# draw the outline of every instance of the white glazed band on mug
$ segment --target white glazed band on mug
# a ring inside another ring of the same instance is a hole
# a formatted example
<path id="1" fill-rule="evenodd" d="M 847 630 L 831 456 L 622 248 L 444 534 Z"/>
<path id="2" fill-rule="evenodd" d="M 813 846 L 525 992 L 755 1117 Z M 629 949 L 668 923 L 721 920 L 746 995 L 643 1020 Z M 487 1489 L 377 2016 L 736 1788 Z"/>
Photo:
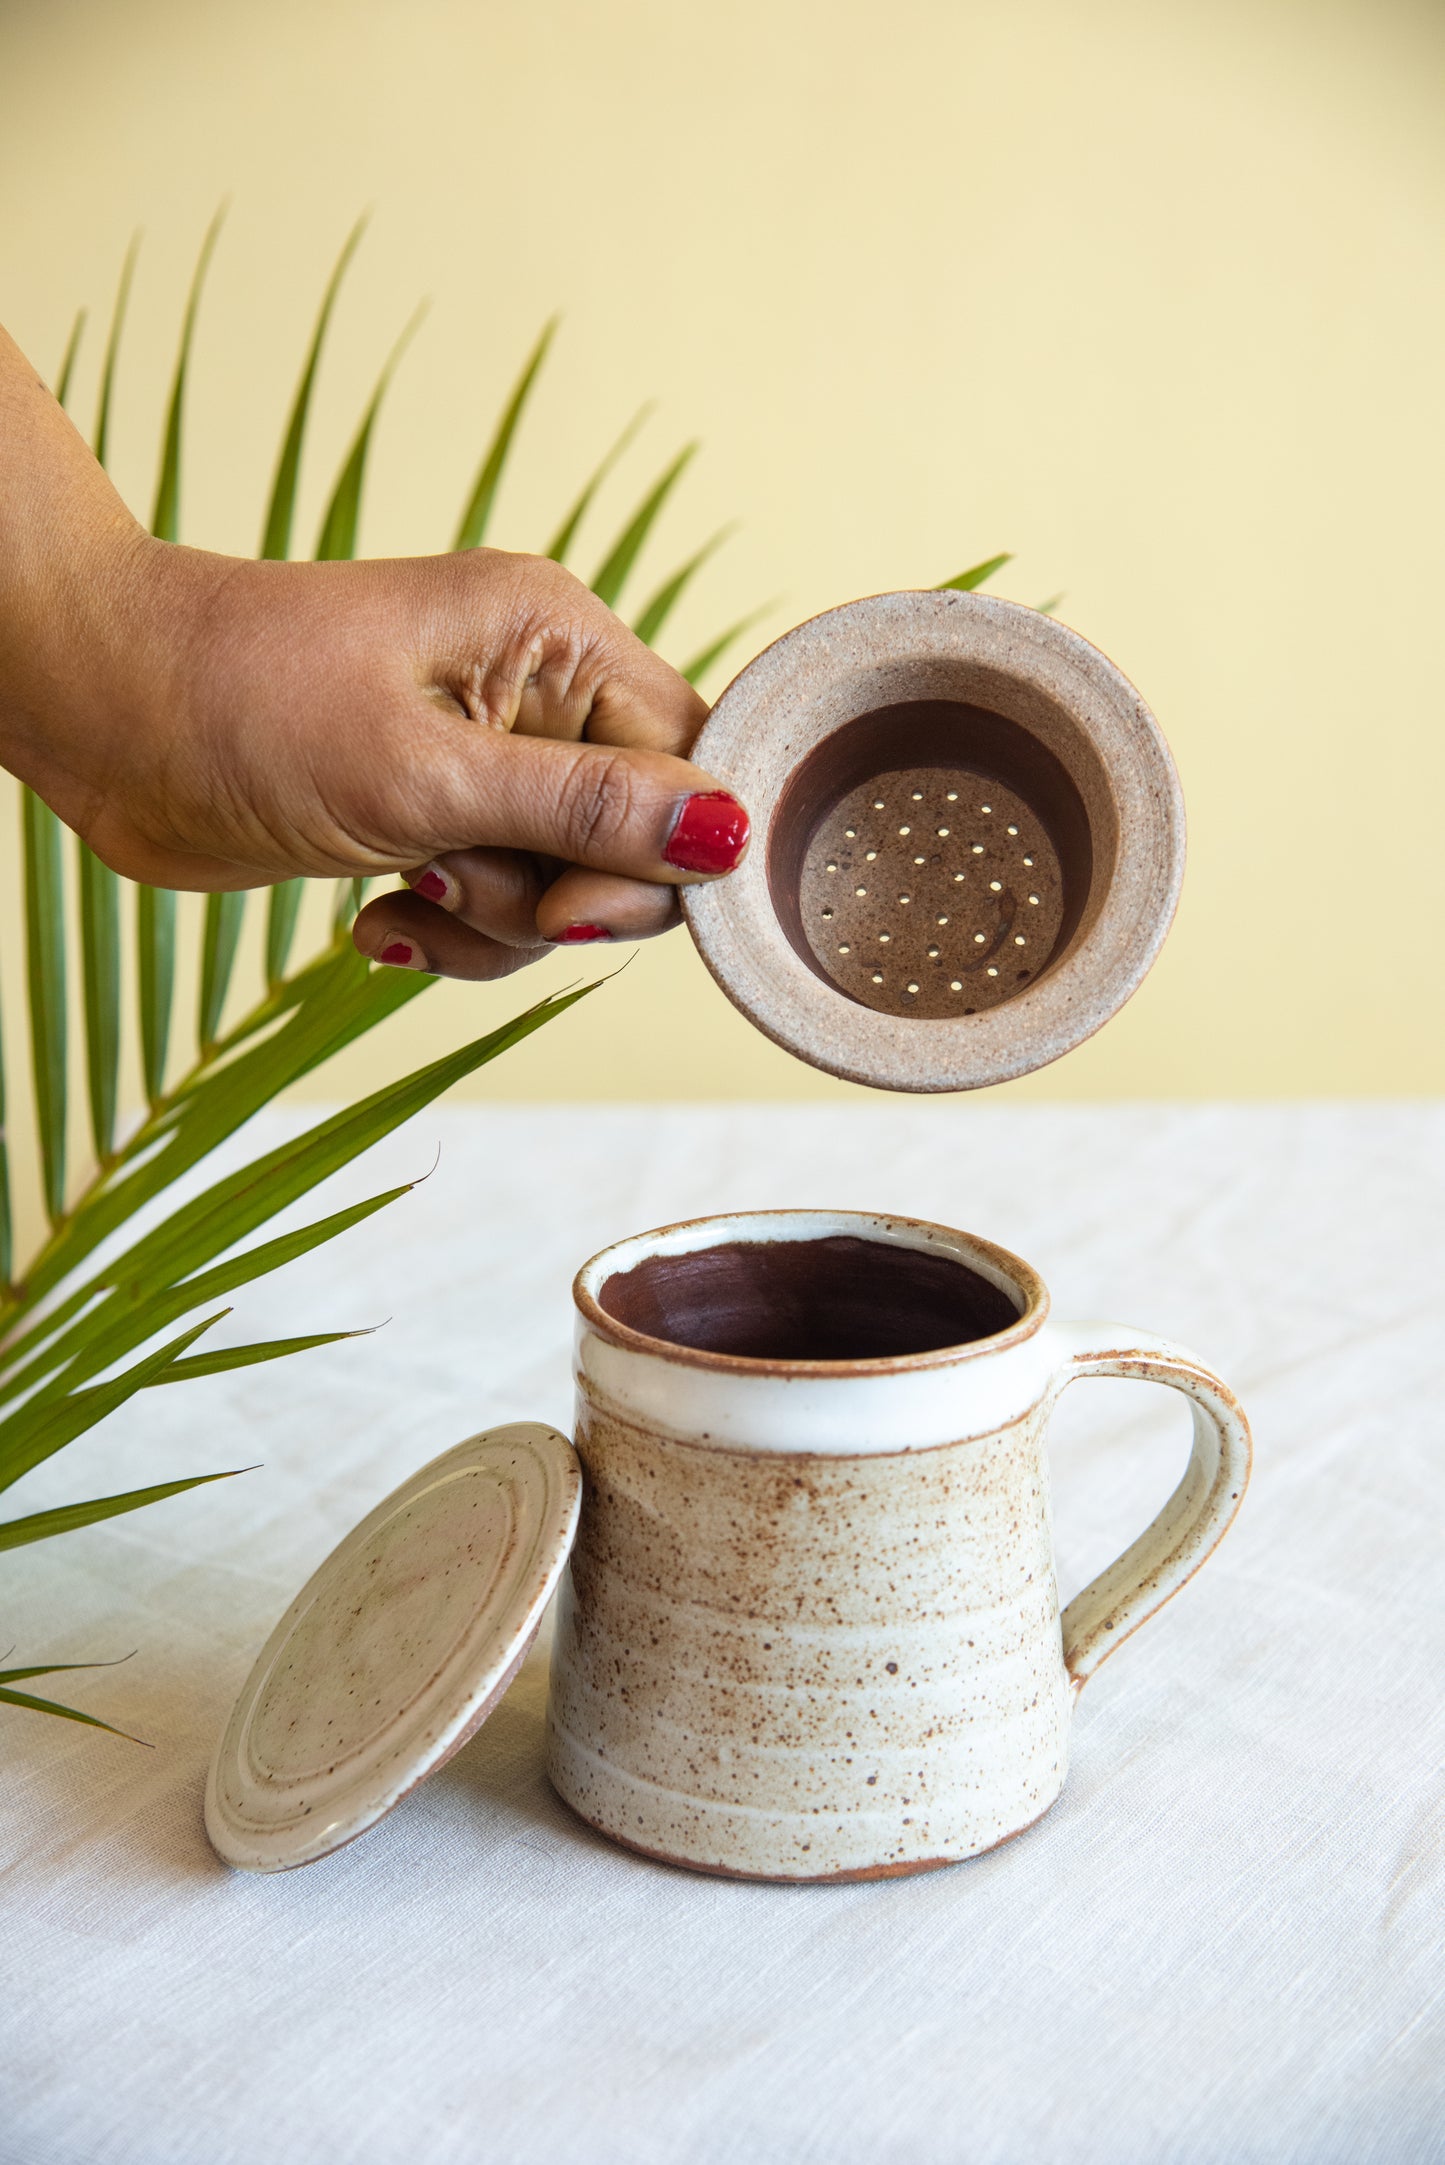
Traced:
<path id="1" fill-rule="evenodd" d="M 1061 1620 L 1065 1667 L 1079 1688 L 1111 1651 L 1161 1607 L 1217 1546 L 1236 1514 L 1251 1471 L 1251 1438 L 1244 1412 L 1229 1387 L 1190 1351 L 1164 1337 L 1108 1323 L 1067 1325 L 1051 1321 L 1048 1290 L 1032 1267 L 993 1243 L 925 1221 L 845 1212 L 782 1211 L 741 1214 L 673 1225 L 617 1243 L 590 1259 L 575 1279 L 578 1383 L 584 1394 L 642 1428 L 704 1450 L 841 1457 L 919 1452 L 990 1435 L 1036 1407 L 1044 1417 L 1069 1383 L 1090 1375 L 1165 1383 L 1191 1400 L 1194 1441 L 1185 1474 L 1161 1511 L 1135 1542 L 1068 1605 Z M 842 1239 L 933 1256 L 960 1265 L 1003 1295 L 1013 1314 L 986 1335 L 918 1351 L 825 1360 L 717 1349 L 634 1328 L 616 1288 L 639 1269 L 741 1244 L 808 1244 Z"/>

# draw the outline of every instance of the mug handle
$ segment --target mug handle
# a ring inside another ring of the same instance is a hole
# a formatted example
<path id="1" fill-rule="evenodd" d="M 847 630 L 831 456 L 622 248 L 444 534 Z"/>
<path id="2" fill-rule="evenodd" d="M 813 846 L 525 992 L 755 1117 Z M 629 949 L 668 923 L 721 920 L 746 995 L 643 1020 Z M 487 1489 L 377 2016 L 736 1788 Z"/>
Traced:
<path id="1" fill-rule="evenodd" d="M 1053 1396 L 1081 1377 L 1119 1377 L 1162 1383 L 1186 1395 L 1193 1408 L 1193 1449 L 1182 1480 L 1153 1522 L 1129 1548 L 1070 1602 L 1061 1618 L 1064 1665 L 1077 1692 L 1124 1639 L 1149 1618 L 1188 1580 L 1223 1538 L 1238 1510 L 1252 1467 L 1252 1440 L 1245 1414 L 1230 1388 L 1194 1355 L 1168 1339 L 1110 1325 L 1053 1326 L 1055 1340 L 1062 1340 L 1063 1366 Z"/>

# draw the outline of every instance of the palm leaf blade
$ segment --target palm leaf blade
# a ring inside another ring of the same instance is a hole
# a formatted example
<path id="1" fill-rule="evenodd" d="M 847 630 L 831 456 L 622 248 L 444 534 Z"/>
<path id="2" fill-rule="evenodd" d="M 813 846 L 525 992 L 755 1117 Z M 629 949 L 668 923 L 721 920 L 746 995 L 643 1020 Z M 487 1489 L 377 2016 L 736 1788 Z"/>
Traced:
<path id="1" fill-rule="evenodd" d="M 94 1727 L 133 1743 L 145 1745 L 145 1741 L 117 1728 L 99 1718 L 31 1694 L 16 1691 L 0 1684 L 0 1702 L 70 1720 Z"/>
<path id="2" fill-rule="evenodd" d="M 140 237 L 137 232 L 132 238 L 122 265 L 103 362 L 93 449 L 97 460 L 103 467 L 107 461 L 112 402 L 119 346 L 125 320 Z"/>
<path id="3" fill-rule="evenodd" d="M 176 897 L 172 891 L 139 885 L 136 892 L 137 976 L 143 1080 L 148 1101 L 154 1106 L 163 1095 L 174 988 L 176 933 Z"/>
<path id="4" fill-rule="evenodd" d="M 776 602 L 769 602 L 738 620 L 719 636 L 710 642 L 683 667 L 680 673 L 689 684 L 696 685 L 708 671 L 739 638 L 775 606 Z"/>
<path id="5" fill-rule="evenodd" d="M 515 434 L 534 384 L 560 321 L 555 315 L 544 326 L 518 378 L 478 472 L 452 545 L 454 552 L 478 547 L 484 538 Z"/>
<path id="6" fill-rule="evenodd" d="M 691 580 L 733 530 L 725 526 L 693 553 L 675 573 L 658 588 L 641 612 L 632 627 L 637 636 L 649 645 L 654 643 Z"/>
<path id="7" fill-rule="evenodd" d="M 210 1475 L 184 1478 L 73 1505 L 58 1507 L 0 1524 L 0 1552 L 45 1539 L 159 1502 L 189 1489 L 232 1477 L 244 1469 L 230 1469 Z M 54 1673 L 45 1669 L 5 1672 L 6 1677 Z M 77 1664 L 65 1666 L 83 1667 L 92 1665 Z"/>
<path id="8" fill-rule="evenodd" d="M 118 1097 L 119 1062 L 121 1052 L 119 878 L 82 842 L 78 842 L 82 973 L 86 1043 L 87 1076 L 91 1132 L 97 1158 L 104 1164 L 113 1153 Z"/>
<path id="9" fill-rule="evenodd" d="M 189 292 L 167 414 L 162 455 L 152 519 L 152 532 L 160 539 L 174 543 L 178 538 L 184 396 L 201 290 L 225 213 L 224 205 L 215 214 L 203 240 Z"/>
<path id="10" fill-rule="evenodd" d="M 563 562 L 581 524 L 604 481 L 653 410 L 653 402 L 645 402 L 637 411 L 606 453 L 582 489 L 545 551 L 546 556 L 554 561 Z"/>
<path id="11" fill-rule="evenodd" d="M 425 311 L 419 308 L 394 346 L 382 370 L 327 507 L 315 553 L 318 561 L 348 561 L 356 555 L 362 495 L 372 436 L 380 406 L 396 368 Z"/>
<path id="12" fill-rule="evenodd" d="M 173 1363 L 154 1379 L 153 1387 L 189 1381 L 283 1358 L 308 1350 L 370 1334 L 364 1329 L 323 1333 L 254 1343 L 225 1349 Z"/>
<path id="13" fill-rule="evenodd" d="M 305 879 L 297 878 L 279 883 L 270 889 L 266 936 L 265 969 L 268 987 L 275 989 L 284 977 L 306 886 Z"/>
<path id="14" fill-rule="evenodd" d="M 1013 559 L 1012 552 L 1003 552 L 981 562 L 941 583 L 935 590 L 940 592 L 952 590 L 970 592 L 980 587 L 1001 568 Z"/>
<path id="15" fill-rule="evenodd" d="M 36 1677 L 64 1673 L 71 1673 L 119 1665 L 130 1659 L 129 1654 L 112 1661 L 94 1662 L 50 1663 L 0 1669 L 0 1684 L 8 1684 Z"/>
<path id="16" fill-rule="evenodd" d="M 207 898 L 203 930 L 201 975 L 198 1009 L 198 1038 L 202 1054 L 214 1047 L 219 1034 L 221 1017 L 230 983 L 243 922 L 247 897 L 243 889 L 211 893 Z"/>
<path id="17" fill-rule="evenodd" d="M 45 1207 L 52 1224 L 63 1215 L 65 1192 L 67 1096 L 67 1013 L 65 947 L 65 903 L 59 820 L 44 802 L 26 789 L 22 795 L 24 836 L 27 958 L 34 1099 L 39 1133 Z"/>
<path id="18" fill-rule="evenodd" d="M 698 445 L 693 443 L 684 447 L 654 484 L 623 529 L 591 582 L 593 591 L 609 607 L 614 606 L 652 527 L 685 469 L 697 452 Z"/>
<path id="19" fill-rule="evenodd" d="M 326 288 L 279 455 L 259 553 L 263 560 L 285 560 L 289 554 L 302 453 L 321 353 L 340 285 L 365 229 L 367 217 L 359 218 L 342 248 Z"/>
<path id="20" fill-rule="evenodd" d="M 63 356 L 54 394 L 58 404 L 66 407 L 72 377 L 80 343 L 87 317 L 87 311 L 81 308 L 76 314 Z"/>
<path id="21" fill-rule="evenodd" d="M 10 1191 L 3 1016 L 0 1012 L 0 1309 L 9 1305 L 9 1293 L 14 1265 L 12 1206 Z"/>

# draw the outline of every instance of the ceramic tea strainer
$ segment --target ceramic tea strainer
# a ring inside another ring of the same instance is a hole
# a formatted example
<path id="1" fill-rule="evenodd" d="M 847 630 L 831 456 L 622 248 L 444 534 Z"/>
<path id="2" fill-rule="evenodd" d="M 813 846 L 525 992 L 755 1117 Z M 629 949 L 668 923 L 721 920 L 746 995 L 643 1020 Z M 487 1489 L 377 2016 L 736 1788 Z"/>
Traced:
<path id="1" fill-rule="evenodd" d="M 1000 1082 L 1051 1062 L 1089 1036 L 1125 1002 L 1148 971 L 1173 917 L 1184 867 L 1184 813 L 1175 769 L 1158 725 L 1127 679 L 1083 638 L 1032 609 L 978 595 L 946 591 L 890 593 L 834 609 L 789 632 L 744 669 L 718 702 L 691 755 L 749 806 L 756 839 L 742 866 L 725 880 L 683 889 L 685 918 L 706 964 L 730 998 L 765 1034 L 810 1064 L 856 1082 L 905 1091 L 963 1090 Z"/>

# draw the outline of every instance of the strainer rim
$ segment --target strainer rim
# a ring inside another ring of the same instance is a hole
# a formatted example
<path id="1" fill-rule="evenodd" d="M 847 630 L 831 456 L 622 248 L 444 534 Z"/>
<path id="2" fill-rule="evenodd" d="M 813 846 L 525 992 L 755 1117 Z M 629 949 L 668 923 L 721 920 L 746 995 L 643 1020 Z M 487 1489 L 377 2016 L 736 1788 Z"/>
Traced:
<path id="1" fill-rule="evenodd" d="M 863 618 L 869 660 L 877 657 L 879 671 L 916 661 L 973 663 L 1011 673 L 1070 710 L 1057 687 L 1046 684 L 1050 663 L 1084 686 L 1110 736 L 1104 743 L 1078 713 L 1111 789 L 1128 795 L 1136 817 L 1121 823 L 1114 872 L 1095 916 L 1074 947 L 1024 992 L 977 1015 L 911 1018 L 872 1010 L 829 984 L 795 954 L 765 894 L 769 801 L 751 802 L 757 833 L 750 857 L 727 879 L 681 889 L 682 912 L 704 964 L 726 995 L 766 1037 L 820 1070 L 859 1084 L 918 1092 L 962 1091 L 1016 1078 L 1072 1051 L 1118 1012 L 1147 976 L 1172 922 L 1183 879 L 1186 823 L 1177 773 L 1161 729 L 1136 690 L 1106 654 L 1056 619 L 994 596 L 906 588 L 865 597 L 822 611 L 781 635 L 744 667 L 721 695 L 690 756 L 749 801 L 749 742 L 727 743 L 749 681 L 789 667 L 789 648 L 817 653 L 825 671 L 831 658 L 830 628 L 848 636 Z M 823 737 L 799 745 L 790 772 Z M 1040 658 L 1032 679 L 1026 660 Z"/>

